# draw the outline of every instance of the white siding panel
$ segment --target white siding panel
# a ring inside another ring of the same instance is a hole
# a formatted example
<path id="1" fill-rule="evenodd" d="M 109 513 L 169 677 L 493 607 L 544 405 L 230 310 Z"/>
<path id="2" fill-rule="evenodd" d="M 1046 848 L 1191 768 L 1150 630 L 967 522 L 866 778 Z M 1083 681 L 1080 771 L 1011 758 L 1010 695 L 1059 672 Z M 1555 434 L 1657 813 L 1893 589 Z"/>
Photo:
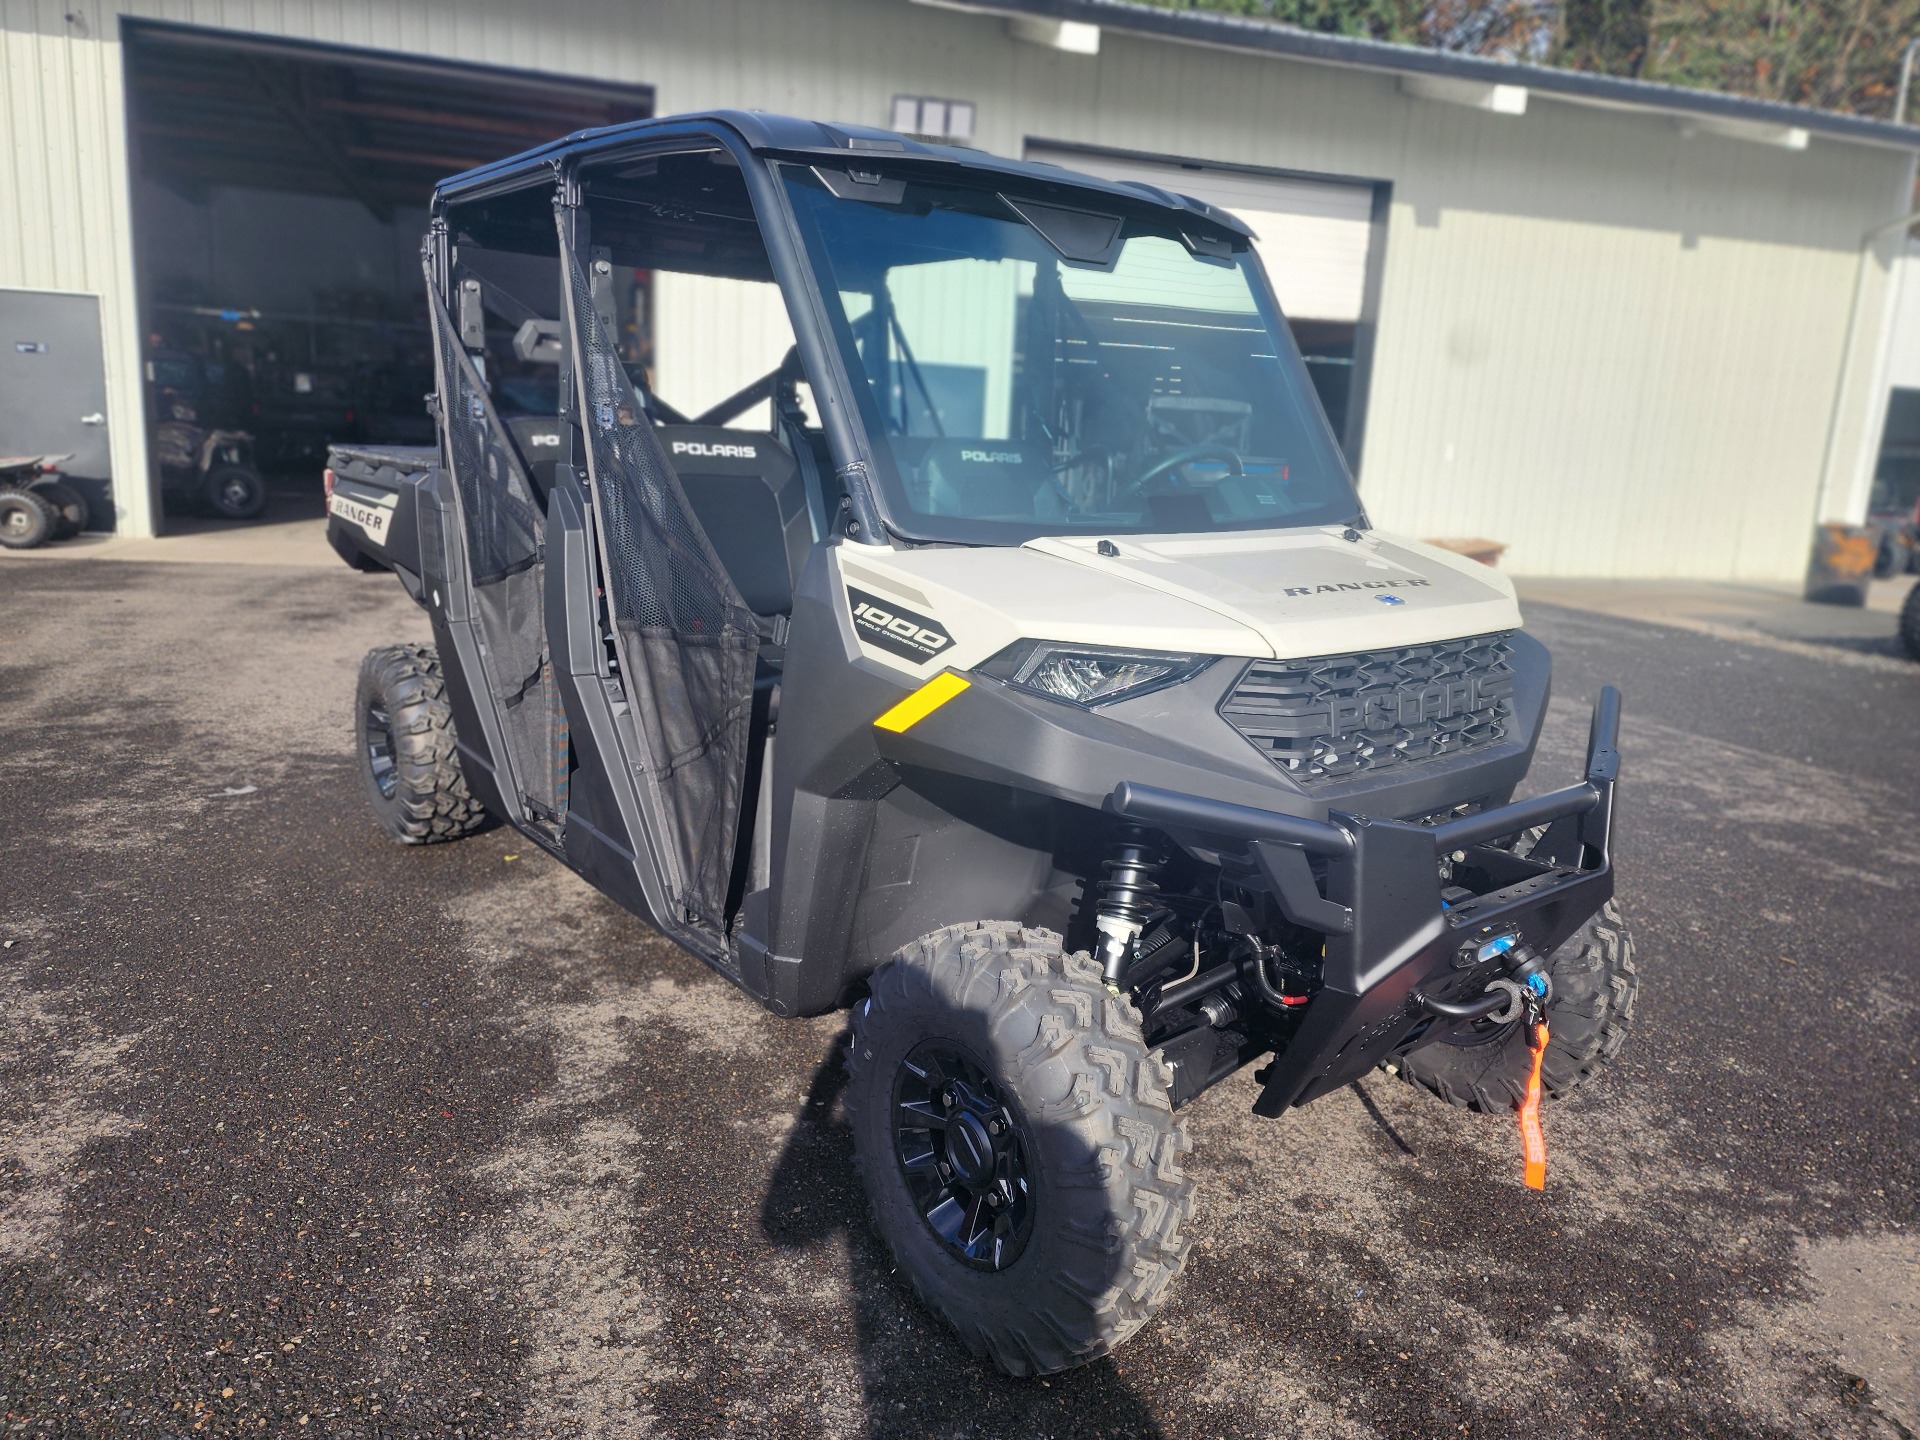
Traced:
<path id="1" fill-rule="evenodd" d="M 130 531 L 142 534 L 148 522 L 131 252 L 116 19 L 89 6 L 83 24 L 67 20 L 68 5 L 48 0 L 0 0 L 0 111 L 7 129 L 0 141 L 0 285 L 97 293 L 101 300 L 109 431 L 118 506 Z"/>
<path id="2" fill-rule="evenodd" d="M 1800 575 L 1824 472 L 1853 476 L 1869 449 L 1888 268 L 1858 261 L 1862 235 L 1899 213 L 1906 156 L 1819 138 L 1801 155 L 1709 136 L 1684 137 L 1667 119 L 1562 106 L 1540 96 L 1524 117 L 1497 116 L 1401 95 L 1390 78 L 1138 39 L 1108 31 L 1098 57 L 1070 56 L 1009 40 L 1000 21 L 887 0 L 94 0 L 0 0 L 0 284 L 80 289 L 101 295 L 121 503 L 140 524 L 144 474 L 118 20 L 119 13 L 655 85 L 661 112 L 727 105 L 883 124 L 893 93 L 949 94 L 978 104 L 978 144 L 1011 155 L 1036 138 L 1311 173 L 1379 178 L 1393 184 L 1362 489 L 1380 523 L 1422 535 L 1480 533 L 1510 542 L 1509 566 L 1535 572 L 1790 578 Z M 751 338 L 760 320 L 717 316 L 705 342 L 722 351 L 728 325 Z"/>
<path id="3" fill-rule="evenodd" d="M 654 274 L 655 363 L 653 387 L 659 396 L 686 416 L 695 416 L 778 368 L 795 340 L 779 288 L 766 283 L 661 271 Z M 733 422 L 740 428 L 772 429 L 770 405 L 761 404 Z"/>

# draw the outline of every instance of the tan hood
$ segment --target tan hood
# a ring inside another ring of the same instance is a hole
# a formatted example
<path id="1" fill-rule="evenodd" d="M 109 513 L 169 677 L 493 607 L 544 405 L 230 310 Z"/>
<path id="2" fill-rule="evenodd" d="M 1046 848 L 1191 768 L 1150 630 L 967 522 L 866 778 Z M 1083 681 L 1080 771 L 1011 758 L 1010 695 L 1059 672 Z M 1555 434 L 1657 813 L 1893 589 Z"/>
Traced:
<path id="1" fill-rule="evenodd" d="M 1511 582 L 1498 571 L 1428 545 L 1367 531 L 1356 541 L 1345 540 L 1339 527 L 1305 530 L 1111 538 L 1043 537 L 1027 547 L 1135 582 L 1204 607 L 1260 633 L 1280 658 L 1340 653 L 1438 641 L 1516 628 L 1521 622 Z M 1103 543 L 1118 554 L 1101 555 Z"/>

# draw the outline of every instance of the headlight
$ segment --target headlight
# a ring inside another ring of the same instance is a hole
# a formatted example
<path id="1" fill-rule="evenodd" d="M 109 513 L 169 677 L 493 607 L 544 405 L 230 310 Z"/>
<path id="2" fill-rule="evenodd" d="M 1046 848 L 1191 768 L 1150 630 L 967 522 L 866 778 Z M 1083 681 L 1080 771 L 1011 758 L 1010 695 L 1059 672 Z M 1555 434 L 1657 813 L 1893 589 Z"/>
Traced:
<path id="1" fill-rule="evenodd" d="M 1091 706 L 1145 693 L 1187 679 L 1209 663 L 1212 656 L 1121 649 L 1021 639 L 977 667 L 977 672 L 1038 694 L 1082 706 Z"/>

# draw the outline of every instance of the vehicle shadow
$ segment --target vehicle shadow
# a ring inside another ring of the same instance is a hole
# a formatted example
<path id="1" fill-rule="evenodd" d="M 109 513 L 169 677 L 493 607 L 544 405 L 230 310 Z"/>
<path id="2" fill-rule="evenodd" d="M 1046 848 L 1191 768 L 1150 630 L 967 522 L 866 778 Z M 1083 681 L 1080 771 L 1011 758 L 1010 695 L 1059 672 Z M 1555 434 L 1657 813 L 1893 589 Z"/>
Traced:
<path id="1" fill-rule="evenodd" d="M 840 1102 L 846 1083 L 844 1030 L 832 1043 L 813 1074 L 800 1111 L 773 1172 L 761 1212 L 762 1231 L 776 1249 L 814 1247 L 843 1233 L 869 1440 L 946 1433 L 964 1419 L 965 1433 L 1155 1440 L 1165 1433 L 1147 1405 L 1108 1359 L 1043 1380 L 1012 1379 L 970 1353 L 943 1321 L 922 1307 L 873 1228 L 854 1157 L 851 1131 Z"/>

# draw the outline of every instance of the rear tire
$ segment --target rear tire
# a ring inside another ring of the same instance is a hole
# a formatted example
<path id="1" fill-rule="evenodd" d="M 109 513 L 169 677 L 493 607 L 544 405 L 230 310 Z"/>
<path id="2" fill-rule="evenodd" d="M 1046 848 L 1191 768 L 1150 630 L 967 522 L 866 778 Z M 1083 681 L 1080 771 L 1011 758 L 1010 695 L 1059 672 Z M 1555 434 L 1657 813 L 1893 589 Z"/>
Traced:
<path id="1" fill-rule="evenodd" d="M 847 1101 L 854 1143 L 877 1228 L 921 1301 L 951 1324 L 968 1348 L 1015 1376 L 1043 1376 L 1106 1355 L 1148 1320 L 1186 1261 L 1193 1186 L 1179 1167 L 1191 1146 L 1170 1105 L 1167 1068 L 1143 1041 L 1137 1010 L 1105 989 L 1099 967 L 1085 954 L 1066 955 L 1058 935 L 1005 922 L 981 922 L 939 930 L 902 949 L 876 973 L 852 1020 Z"/>
<path id="2" fill-rule="evenodd" d="M 1543 1089 L 1555 1099 L 1572 1091 L 1611 1061 L 1625 1040 L 1637 999 L 1639 982 L 1631 936 L 1615 903 L 1610 901 L 1548 959 L 1552 989 L 1547 1011 L 1550 1039 L 1542 1064 Z M 1454 1105 L 1485 1112 L 1511 1111 L 1523 1100 L 1530 1068 L 1530 1053 L 1523 1023 L 1515 1022 L 1497 1028 L 1483 1044 L 1434 1043 L 1412 1052 L 1399 1062 L 1400 1072 L 1410 1081 Z"/>
<path id="3" fill-rule="evenodd" d="M 1910 655 L 1920 661 L 1920 580 L 1909 589 L 1900 614 L 1899 632 L 1902 642 Z"/>
<path id="4" fill-rule="evenodd" d="M 85 529 L 90 517 L 90 509 L 84 497 L 75 489 L 63 481 L 49 479 L 35 483 L 30 489 L 50 503 L 56 512 L 56 521 L 51 538 L 56 542 L 75 537 Z"/>
<path id="5" fill-rule="evenodd" d="M 58 515 L 53 505 L 43 497 L 30 490 L 9 489 L 0 492 L 0 547 L 16 550 L 34 549 L 51 538 L 58 522 Z"/>
<path id="6" fill-rule="evenodd" d="M 355 740 L 362 773 L 377 819 L 391 837 L 403 844 L 425 844 L 458 839 L 474 832 L 485 821 L 485 811 L 470 793 L 459 763 L 452 718 L 435 650 L 425 645 L 398 645 L 371 651 L 362 663 L 357 691 Z"/>
<path id="7" fill-rule="evenodd" d="M 258 517 L 267 508 L 268 494 L 263 478 L 251 467 L 240 465 L 220 465 L 209 471 L 201 488 L 201 500 L 209 511 L 220 518 L 232 520 L 246 520 Z"/>

